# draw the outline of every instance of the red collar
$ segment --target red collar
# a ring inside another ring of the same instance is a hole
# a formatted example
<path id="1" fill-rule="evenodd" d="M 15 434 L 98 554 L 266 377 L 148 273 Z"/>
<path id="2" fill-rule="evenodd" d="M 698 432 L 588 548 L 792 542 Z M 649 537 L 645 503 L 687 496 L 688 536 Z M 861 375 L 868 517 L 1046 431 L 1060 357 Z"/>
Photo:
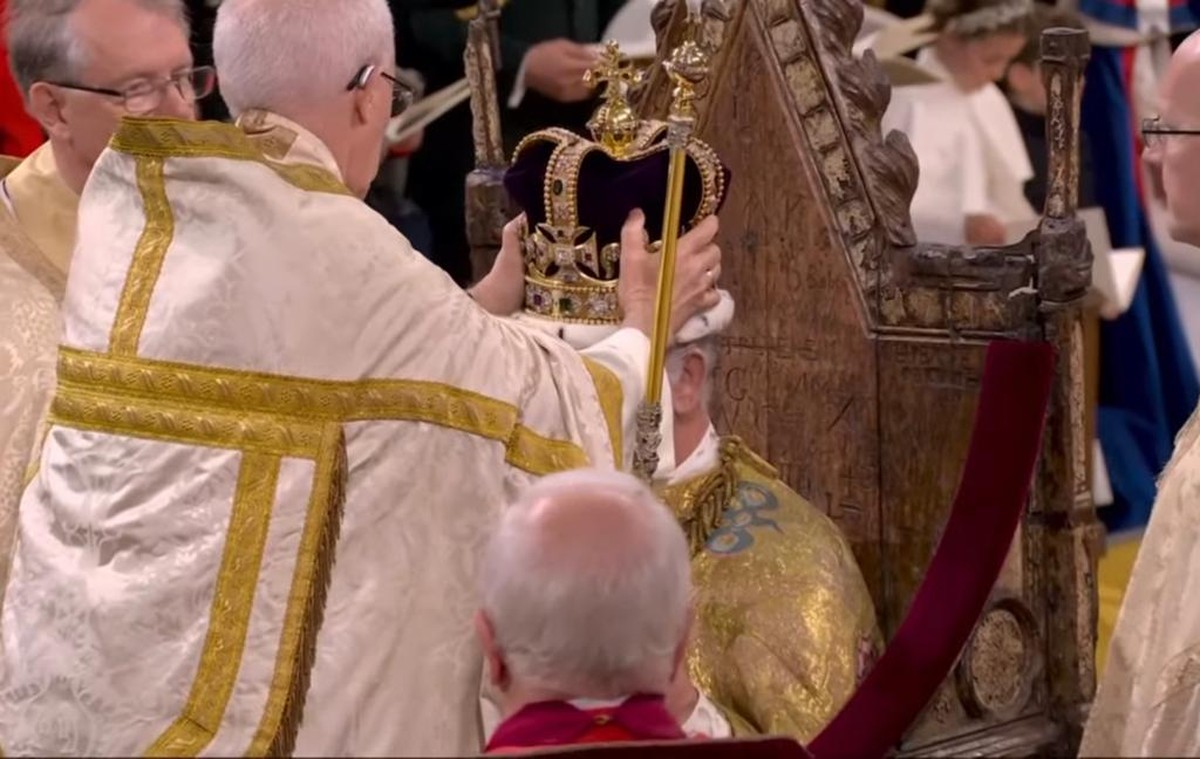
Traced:
<path id="1" fill-rule="evenodd" d="M 548 701 L 527 705 L 499 726 L 486 747 L 488 752 L 501 749 L 524 748 L 573 744 L 579 742 L 596 729 L 611 729 L 621 734 L 621 740 L 680 740 L 686 737 L 679 725 L 667 709 L 663 697 L 655 695 L 635 695 L 615 707 L 584 710 L 564 701 Z"/>

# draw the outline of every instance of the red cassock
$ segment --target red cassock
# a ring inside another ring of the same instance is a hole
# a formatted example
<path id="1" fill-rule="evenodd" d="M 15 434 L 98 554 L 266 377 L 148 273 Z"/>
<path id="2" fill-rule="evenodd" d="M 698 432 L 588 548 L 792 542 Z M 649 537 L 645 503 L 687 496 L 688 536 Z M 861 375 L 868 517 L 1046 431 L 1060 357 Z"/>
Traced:
<path id="1" fill-rule="evenodd" d="M 565 701 L 549 701 L 528 705 L 500 724 L 487 746 L 485 754 L 518 754 L 548 747 L 573 745 L 683 740 L 685 736 L 679 725 L 667 709 L 662 696 L 636 695 L 615 706 L 592 709 L 581 709 Z"/>
<path id="2" fill-rule="evenodd" d="M 21 158 L 25 157 L 44 142 L 44 136 L 39 124 L 26 114 L 23 98 L 8 66 L 8 53 L 5 40 L 7 36 L 3 21 L 7 14 L 6 0 L 0 0 L 0 154 Z"/>

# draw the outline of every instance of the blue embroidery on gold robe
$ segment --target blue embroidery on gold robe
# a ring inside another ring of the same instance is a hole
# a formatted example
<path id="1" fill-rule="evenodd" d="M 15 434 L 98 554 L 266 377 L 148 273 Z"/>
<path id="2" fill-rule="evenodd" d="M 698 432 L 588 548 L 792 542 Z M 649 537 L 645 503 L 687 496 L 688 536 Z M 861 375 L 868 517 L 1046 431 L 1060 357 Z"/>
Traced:
<path id="1" fill-rule="evenodd" d="M 739 485 L 731 504 L 724 512 L 720 526 L 711 535 L 706 547 L 710 552 L 720 555 L 734 555 L 751 547 L 755 541 L 751 528 L 756 527 L 768 527 L 782 534 L 782 530 L 775 521 L 763 514 L 775 510 L 780 506 L 777 497 L 767 489 L 755 483 L 744 482 Z"/>

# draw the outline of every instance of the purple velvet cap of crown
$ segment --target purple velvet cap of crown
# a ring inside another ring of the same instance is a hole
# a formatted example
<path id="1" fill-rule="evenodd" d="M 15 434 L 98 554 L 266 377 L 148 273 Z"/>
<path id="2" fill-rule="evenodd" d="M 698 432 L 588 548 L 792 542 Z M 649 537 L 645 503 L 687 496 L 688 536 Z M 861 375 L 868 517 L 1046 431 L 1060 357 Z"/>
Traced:
<path id="1" fill-rule="evenodd" d="M 616 160 L 599 149 L 589 153 L 580 165 L 576 199 L 578 225 L 595 231 L 597 247 L 620 242 L 621 230 L 631 211 L 640 208 L 646 217 L 645 228 L 651 240 L 659 240 L 662 236 L 669 165 L 669 151 L 663 149 L 629 160 Z M 545 194 L 545 178 L 548 162 L 556 146 L 547 141 L 536 141 L 524 147 L 505 174 L 504 183 L 511 198 L 526 215 L 530 230 L 546 221 Z M 690 224 L 701 205 L 705 188 L 699 168 L 689 155 L 686 163 L 681 218 L 684 225 Z M 714 211 L 719 210 L 728 192 L 730 173 L 721 163 L 725 190 Z"/>

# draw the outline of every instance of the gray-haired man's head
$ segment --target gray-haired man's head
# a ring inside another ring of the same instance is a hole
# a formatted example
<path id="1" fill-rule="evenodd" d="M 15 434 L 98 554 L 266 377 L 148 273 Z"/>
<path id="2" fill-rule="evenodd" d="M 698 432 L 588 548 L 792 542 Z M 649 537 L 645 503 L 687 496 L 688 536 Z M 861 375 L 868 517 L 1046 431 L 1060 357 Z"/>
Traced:
<path id="1" fill-rule="evenodd" d="M 7 38 L 11 69 L 26 100 L 27 110 L 43 127 L 52 142 L 61 175 L 78 192 L 123 116 L 130 113 L 194 118 L 195 98 L 188 96 L 192 63 L 187 14 L 182 0 L 9 0 Z M 131 99 L 129 93 L 142 94 Z"/>
<path id="2" fill-rule="evenodd" d="M 502 692 L 506 714 L 536 700 L 587 698 L 608 699 L 642 693 L 665 693 L 682 662 L 690 621 L 690 565 L 686 540 L 674 517 L 641 482 L 624 473 L 581 470 L 550 476 L 538 482 L 507 510 L 489 545 L 481 577 L 482 609 L 477 620 L 493 684 Z"/>

